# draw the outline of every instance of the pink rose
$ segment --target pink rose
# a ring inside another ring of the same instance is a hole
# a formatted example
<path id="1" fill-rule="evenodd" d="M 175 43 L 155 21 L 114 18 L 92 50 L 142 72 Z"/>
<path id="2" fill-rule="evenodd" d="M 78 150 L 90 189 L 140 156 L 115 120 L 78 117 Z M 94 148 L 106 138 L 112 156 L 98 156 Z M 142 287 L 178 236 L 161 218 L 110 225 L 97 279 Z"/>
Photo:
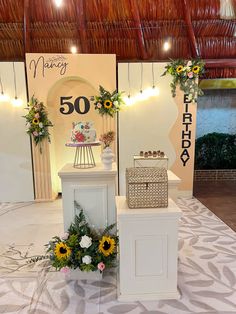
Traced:
<path id="1" fill-rule="evenodd" d="M 96 105 L 99 110 L 102 106 L 102 104 L 101 103 L 97 103 L 97 105 Z"/>
<path id="2" fill-rule="evenodd" d="M 188 74 L 187 74 L 189 78 L 193 78 L 193 72 L 188 72 Z"/>
<path id="3" fill-rule="evenodd" d="M 33 134 L 33 136 L 36 136 L 34 137 L 38 136 L 38 132 L 36 131 L 34 131 Z"/>
<path id="4" fill-rule="evenodd" d="M 67 266 L 63 267 L 59 270 L 63 273 L 66 274 L 70 272 L 70 268 Z"/>
<path id="5" fill-rule="evenodd" d="M 102 262 L 100 262 L 97 266 L 98 269 L 102 272 L 105 268 L 105 264 Z"/>
<path id="6" fill-rule="evenodd" d="M 62 241 L 63 240 L 67 240 L 69 236 L 69 233 L 67 232 L 65 233 L 61 236 Z"/>
<path id="7" fill-rule="evenodd" d="M 39 113 L 36 113 L 34 117 L 38 119 L 39 117 Z"/>

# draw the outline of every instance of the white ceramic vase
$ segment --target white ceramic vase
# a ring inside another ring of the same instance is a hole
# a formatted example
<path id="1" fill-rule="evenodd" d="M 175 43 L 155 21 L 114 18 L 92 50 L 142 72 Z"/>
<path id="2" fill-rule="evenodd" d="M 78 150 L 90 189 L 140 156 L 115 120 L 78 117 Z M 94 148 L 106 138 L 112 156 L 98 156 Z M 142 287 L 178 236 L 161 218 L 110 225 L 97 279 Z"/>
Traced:
<path id="1" fill-rule="evenodd" d="M 112 168 L 112 163 L 114 158 L 114 154 L 112 153 L 112 149 L 109 147 L 105 147 L 101 155 L 101 159 L 104 167 L 104 170 L 111 170 Z"/>

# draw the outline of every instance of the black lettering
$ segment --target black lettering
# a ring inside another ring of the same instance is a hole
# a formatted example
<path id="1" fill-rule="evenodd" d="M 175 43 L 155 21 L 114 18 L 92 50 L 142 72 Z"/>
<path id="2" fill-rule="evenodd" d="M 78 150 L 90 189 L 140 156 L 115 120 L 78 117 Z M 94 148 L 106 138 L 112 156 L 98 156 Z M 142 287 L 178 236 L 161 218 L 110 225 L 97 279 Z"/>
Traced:
<path id="1" fill-rule="evenodd" d="M 183 166 L 186 166 L 186 164 L 190 158 L 187 148 L 186 150 L 185 148 L 180 157 L 182 162 L 183 162 Z"/>
<path id="2" fill-rule="evenodd" d="M 191 141 L 189 140 L 182 140 L 182 148 L 186 148 L 185 149 L 190 147 L 191 145 Z"/>
<path id="3" fill-rule="evenodd" d="M 42 56 L 40 56 L 36 62 L 33 58 L 33 61 L 32 59 L 29 65 L 29 69 L 31 70 L 31 66 L 33 63 L 34 68 L 34 72 L 33 76 L 35 79 L 37 72 L 37 70 L 40 60 L 42 60 L 42 75 L 44 78 L 44 57 Z"/>
<path id="4" fill-rule="evenodd" d="M 88 99 L 84 96 L 79 96 L 81 97 L 77 97 L 74 102 L 74 107 L 77 113 L 81 114 L 85 114 L 89 111 L 90 107 L 90 103 Z M 83 100 L 84 104 L 84 109 L 82 112 L 80 104 L 80 100 Z"/>
<path id="5" fill-rule="evenodd" d="M 190 113 L 183 113 L 183 122 L 185 122 L 186 124 L 187 120 L 189 120 L 188 123 L 192 123 L 192 114 Z"/>
<path id="6" fill-rule="evenodd" d="M 191 103 L 192 100 L 189 100 L 188 95 L 189 94 L 184 94 L 184 103 Z"/>
<path id="7" fill-rule="evenodd" d="M 186 138 L 190 140 L 191 138 L 191 130 L 188 131 L 187 129 L 185 133 L 184 129 L 182 132 L 182 139 L 184 140 Z"/>

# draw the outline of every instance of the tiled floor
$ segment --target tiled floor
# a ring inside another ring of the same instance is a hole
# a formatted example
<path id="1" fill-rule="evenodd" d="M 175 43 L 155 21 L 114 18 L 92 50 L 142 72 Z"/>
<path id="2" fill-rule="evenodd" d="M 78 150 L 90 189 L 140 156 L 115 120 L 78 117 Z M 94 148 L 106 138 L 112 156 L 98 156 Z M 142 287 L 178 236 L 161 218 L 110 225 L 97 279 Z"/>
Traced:
<path id="1" fill-rule="evenodd" d="M 219 181 L 217 182 L 203 181 L 201 182 L 194 182 L 194 188 L 193 195 L 202 203 L 216 215 L 235 231 L 236 231 L 236 181 Z"/>

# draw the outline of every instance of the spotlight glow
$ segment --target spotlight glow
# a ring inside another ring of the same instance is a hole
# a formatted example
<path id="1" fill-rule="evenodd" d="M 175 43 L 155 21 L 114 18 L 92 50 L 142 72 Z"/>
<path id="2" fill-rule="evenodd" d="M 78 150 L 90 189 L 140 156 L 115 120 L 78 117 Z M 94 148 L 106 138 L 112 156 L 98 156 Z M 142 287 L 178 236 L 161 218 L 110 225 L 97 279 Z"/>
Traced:
<path id="1" fill-rule="evenodd" d="M 58 7 L 62 6 L 63 0 L 54 0 L 57 7 Z"/>
<path id="2" fill-rule="evenodd" d="M 72 54 L 76 54 L 77 52 L 77 47 L 76 46 L 72 46 L 71 49 L 70 49 Z"/>
<path id="3" fill-rule="evenodd" d="M 3 93 L 1 93 L 0 96 L 0 102 L 5 102 L 9 100 L 9 96 L 7 94 Z"/>
<path id="4" fill-rule="evenodd" d="M 19 98 L 16 97 L 12 99 L 11 102 L 14 107 L 19 107 L 23 105 L 23 100 Z"/>
<path id="5" fill-rule="evenodd" d="M 170 48 L 170 44 L 167 40 L 166 43 L 165 41 L 163 47 L 164 51 L 168 51 Z"/>
<path id="6" fill-rule="evenodd" d="M 135 98 L 134 97 L 130 97 L 126 96 L 125 98 L 124 96 L 124 101 L 127 107 L 128 106 L 132 106 L 135 102 Z"/>
<path id="7" fill-rule="evenodd" d="M 145 90 L 137 94 L 137 96 L 136 96 L 138 101 L 143 101 L 147 99 L 148 97 L 149 99 L 149 95 L 147 90 L 145 88 Z"/>

